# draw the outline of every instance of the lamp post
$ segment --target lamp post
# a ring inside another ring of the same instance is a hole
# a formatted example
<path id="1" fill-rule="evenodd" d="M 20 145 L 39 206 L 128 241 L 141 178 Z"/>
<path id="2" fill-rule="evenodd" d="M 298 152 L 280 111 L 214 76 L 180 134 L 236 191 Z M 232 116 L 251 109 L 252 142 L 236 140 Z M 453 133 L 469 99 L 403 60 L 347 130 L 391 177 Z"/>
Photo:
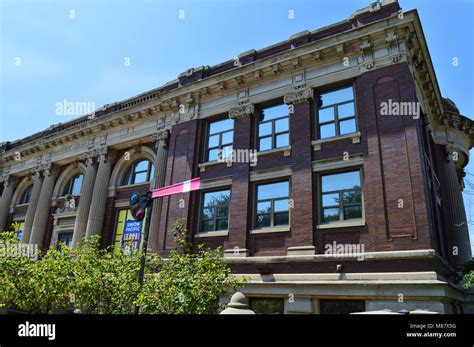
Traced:
<path id="1" fill-rule="evenodd" d="M 149 191 L 142 196 L 138 193 L 133 193 L 130 199 L 130 208 L 132 216 L 137 220 L 142 220 L 146 213 L 144 232 L 141 254 L 140 263 L 140 268 L 138 273 L 138 277 L 139 289 L 143 285 L 145 265 L 149 235 L 150 224 L 153 205 L 152 193 L 153 192 Z M 134 313 L 139 315 L 139 306 L 135 304 Z"/>

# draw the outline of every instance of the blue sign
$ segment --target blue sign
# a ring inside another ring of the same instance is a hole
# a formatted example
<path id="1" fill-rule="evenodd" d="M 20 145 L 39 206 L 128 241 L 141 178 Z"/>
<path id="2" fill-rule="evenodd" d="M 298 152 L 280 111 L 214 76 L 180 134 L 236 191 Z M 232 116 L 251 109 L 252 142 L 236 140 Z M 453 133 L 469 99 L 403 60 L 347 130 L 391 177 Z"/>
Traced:
<path id="1" fill-rule="evenodd" d="M 140 245 L 141 241 L 142 227 L 143 221 L 137 221 L 132 219 L 130 220 L 126 220 L 124 228 L 124 232 L 122 236 L 121 243 L 122 247 L 126 242 L 125 248 L 128 249 L 139 250 Z"/>

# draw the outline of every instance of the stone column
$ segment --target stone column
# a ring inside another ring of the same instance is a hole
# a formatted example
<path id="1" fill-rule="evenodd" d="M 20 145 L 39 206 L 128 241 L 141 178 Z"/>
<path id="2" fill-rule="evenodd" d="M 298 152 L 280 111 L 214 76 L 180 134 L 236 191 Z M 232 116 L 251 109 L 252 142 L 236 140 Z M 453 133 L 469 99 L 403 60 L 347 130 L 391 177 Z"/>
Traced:
<path id="1" fill-rule="evenodd" d="M 163 187 L 165 183 L 166 169 L 168 154 L 168 148 L 169 130 L 162 130 L 155 134 L 157 154 L 156 161 L 154 164 L 155 171 L 154 169 L 153 185 L 150 189 L 155 189 Z M 162 198 L 159 198 L 154 201 L 152 211 L 150 227 L 149 242 L 149 246 L 153 251 L 157 251 L 158 247 L 158 240 L 160 220 L 162 205 Z"/>
<path id="2" fill-rule="evenodd" d="M 35 213 L 29 243 L 38 245 L 38 248 L 42 248 L 43 239 L 47 224 L 50 211 L 52 194 L 56 181 L 57 176 L 59 172 L 59 167 L 49 164 L 47 168 L 43 172 L 43 182 L 39 196 Z"/>
<path id="3" fill-rule="evenodd" d="M 86 238 L 98 234 L 102 234 L 102 229 L 108 194 L 108 189 L 112 165 L 115 155 L 114 149 L 102 148 L 98 160 L 98 167 L 92 195 L 86 230 Z"/>
<path id="4" fill-rule="evenodd" d="M 40 195 L 43 182 L 43 178 L 40 171 L 36 171 L 32 176 L 33 182 L 34 180 L 32 192 L 28 206 L 27 212 L 25 218 L 24 227 L 21 242 L 28 243 L 30 239 L 35 214 Z"/>
<path id="5" fill-rule="evenodd" d="M 17 181 L 18 180 L 14 178 L 9 176 L 5 176 L 2 178 L 4 187 L 0 200 L 0 231 L 4 230 L 7 226 L 6 224 L 10 208 L 11 201 L 13 194 Z"/>
<path id="6" fill-rule="evenodd" d="M 89 153 L 86 162 L 86 170 L 80 193 L 80 199 L 77 211 L 73 235 L 72 245 L 73 247 L 79 245 L 84 237 L 85 237 L 89 214 L 89 208 L 91 205 L 95 179 L 96 178 L 97 168 L 94 161 L 93 153 Z"/>

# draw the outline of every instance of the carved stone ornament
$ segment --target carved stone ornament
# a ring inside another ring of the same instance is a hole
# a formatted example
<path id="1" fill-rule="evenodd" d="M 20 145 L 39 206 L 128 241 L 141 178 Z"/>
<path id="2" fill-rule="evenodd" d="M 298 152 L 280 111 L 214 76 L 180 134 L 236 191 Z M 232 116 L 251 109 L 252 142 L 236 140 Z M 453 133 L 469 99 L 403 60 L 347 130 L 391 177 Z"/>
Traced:
<path id="1" fill-rule="evenodd" d="M 237 119 L 242 118 L 253 115 L 255 111 L 255 108 L 254 104 L 247 104 L 249 105 L 245 105 L 237 107 L 232 107 L 229 111 L 229 118 L 232 119 Z"/>
<path id="2" fill-rule="evenodd" d="M 306 88 L 300 90 L 296 92 L 286 94 L 284 97 L 284 103 L 289 104 L 304 102 L 308 100 L 313 98 L 313 89 L 311 88 Z"/>

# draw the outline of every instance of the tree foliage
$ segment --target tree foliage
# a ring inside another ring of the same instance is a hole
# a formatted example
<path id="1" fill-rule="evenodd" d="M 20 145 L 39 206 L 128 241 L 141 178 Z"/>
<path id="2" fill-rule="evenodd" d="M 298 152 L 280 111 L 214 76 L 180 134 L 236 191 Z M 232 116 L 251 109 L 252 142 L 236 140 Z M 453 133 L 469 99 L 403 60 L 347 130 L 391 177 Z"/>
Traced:
<path id="1" fill-rule="evenodd" d="M 172 251 L 166 260 L 156 254 L 148 255 L 145 260 L 145 276 L 142 286 L 138 281 L 141 253 L 120 247 L 113 249 L 100 249 L 98 236 L 87 239 L 78 247 L 71 249 L 62 243 L 58 250 L 50 249 L 38 260 L 34 260 L 22 253 L 12 256 L 5 251 L 19 245 L 13 232 L 0 232 L 0 243 L 5 254 L 0 254 L 0 305 L 30 313 L 51 313 L 69 308 L 78 308 L 84 313 L 101 314 L 130 314 L 134 312 L 135 305 L 139 305 L 141 313 L 151 314 L 216 313 L 219 296 L 232 289 L 236 289 L 245 283 L 233 277 L 228 266 L 221 257 L 221 249 L 212 250 L 199 246 L 195 250 L 187 239 L 184 220 L 179 220 L 173 228 L 177 249 Z"/>

